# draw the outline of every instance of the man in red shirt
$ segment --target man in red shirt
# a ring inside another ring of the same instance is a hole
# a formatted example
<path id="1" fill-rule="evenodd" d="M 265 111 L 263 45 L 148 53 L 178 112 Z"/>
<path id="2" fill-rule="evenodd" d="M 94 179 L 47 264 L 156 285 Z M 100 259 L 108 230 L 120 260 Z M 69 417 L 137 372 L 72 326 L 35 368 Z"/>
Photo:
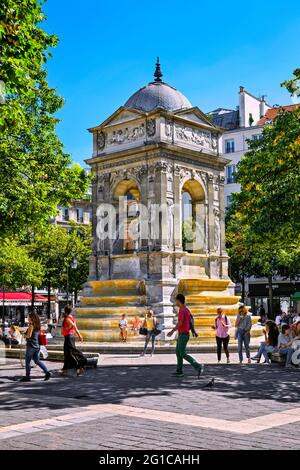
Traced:
<path id="1" fill-rule="evenodd" d="M 192 365 L 198 372 L 198 377 L 203 374 L 204 370 L 204 365 L 199 363 L 191 356 L 186 353 L 186 349 L 189 338 L 189 332 L 191 328 L 191 314 L 190 310 L 186 307 L 185 302 L 185 296 L 182 294 L 178 294 L 176 297 L 176 305 L 179 309 L 178 317 L 178 321 L 176 325 L 168 334 L 169 337 L 173 335 L 178 330 L 178 336 L 176 345 L 177 367 L 176 372 L 174 375 L 178 377 L 183 377 L 183 361 L 184 359 Z"/>

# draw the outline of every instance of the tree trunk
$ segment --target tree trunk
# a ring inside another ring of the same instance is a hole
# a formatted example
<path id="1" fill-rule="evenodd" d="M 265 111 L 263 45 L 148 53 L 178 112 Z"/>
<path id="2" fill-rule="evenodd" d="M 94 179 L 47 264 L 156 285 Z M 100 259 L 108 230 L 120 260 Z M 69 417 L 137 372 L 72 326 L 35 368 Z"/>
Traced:
<path id="1" fill-rule="evenodd" d="M 268 317 L 271 319 L 273 319 L 273 287 L 272 282 L 273 280 L 272 275 L 269 275 L 268 278 L 268 283 L 269 301 L 269 308 Z"/>
<path id="2" fill-rule="evenodd" d="M 32 285 L 31 290 L 31 309 L 33 312 L 35 305 L 35 287 L 36 286 Z"/>
<path id="3" fill-rule="evenodd" d="M 51 282 L 52 281 L 48 280 L 47 287 L 47 318 L 50 319 L 51 309 Z"/>

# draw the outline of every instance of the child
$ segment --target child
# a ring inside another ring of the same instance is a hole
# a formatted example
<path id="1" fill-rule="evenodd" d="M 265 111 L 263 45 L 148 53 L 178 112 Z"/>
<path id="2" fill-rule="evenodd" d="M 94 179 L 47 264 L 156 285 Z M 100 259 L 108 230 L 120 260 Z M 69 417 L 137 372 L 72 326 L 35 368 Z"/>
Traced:
<path id="1" fill-rule="evenodd" d="M 137 316 L 136 315 L 133 321 L 133 327 L 132 325 L 133 335 L 136 336 L 140 333 L 139 332 L 141 325 L 141 321 L 139 317 Z"/>
<path id="2" fill-rule="evenodd" d="M 123 314 L 119 322 L 120 336 L 120 337 L 123 342 L 126 342 L 127 340 L 127 328 L 128 322 L 127 324 L 126 314 Z"/>

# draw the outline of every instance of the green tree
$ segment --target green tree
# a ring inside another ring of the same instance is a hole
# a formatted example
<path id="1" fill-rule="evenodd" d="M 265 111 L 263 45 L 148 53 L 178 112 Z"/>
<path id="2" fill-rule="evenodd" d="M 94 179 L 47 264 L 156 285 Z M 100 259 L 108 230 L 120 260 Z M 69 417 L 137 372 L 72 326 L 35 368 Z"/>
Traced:
<path id="1" fill-rule="evenodd" d="M 195 240 L 195 222 L 192 216 L 189 216 L 182 224 L 182 242 L 183 250 L 192 252 L 193 250 L 193 243 Z"/>
<path id="2" fill-rule="evenodd" d="M 84 226 L 73 223 L 69 230 L 59 226 L 49 225 L 47 230 L 36 234 L 29 249 L 34 257 L 40 261 L 44 269 L 43 283 L 48 286 L 48 315 L 50 312 L 50 298 L 51 288 L 63 288 L 69 292 L 77 292 L 86 280 L 88 275 L 88 257 L 90 253 L 91 237 L 91 230 L 90 226 Z M 76 269 L 72 266 L 76 260 Z"/>
<path id="3" fill-rule="evenodd" d="M 22 287 L 26 288 L 32 285 L 38 285 L 42 282 L 44 275 L 44 271 L 43 267 L 38 259 L 34 259 L 31 254 L 28 246 L 19 244 L 18 240 L 7 238 L 1 241 L 0 258 L 0 285 L 3 290 L 12 289 L 14 290 Z M 4 310 L 2 314 L 4 317 Z"/>
<path id="4" fill-rule="evenodd" d="M 71 157 L 63 151 L 63 146 L 56 134 L 57 119 L 54 114 L 63 106 L 63 99 L 48 85 L 45 64 L 50 54 L 49 49 L 55 47 L 58 41 L 57 37 L 46 33 L 41 27 L 41 22 L 45 19 L 40 0 L 2 0 L 0 8 L 0 80 L 5 86 L 4 100 L 0 98 L 0 151 L 1 162 L 0 171 L 1 188 L 0 193 L 0 235 L 22 233 L 44 226 L 51 215 L 55 215 L 57 205 L 66 205 L 71 199 L 80 198 L 87 189 L 88 178 L 78 164 L 71 167 Z"/>
<path id="5" fill-rule="evenodd" d="M 300 246 L 300 213 L 299 209 L 300 195 L 300 108 L 290 112 L 281 112 L 273 124 L 264 128 L 261 140 L 249 142 L 249 150 L 238 164 L 237 180 L 241 185 L 241 192 L 234 195 L 232 204 L 229 210 L 227 218 L 227 235 L 228 249 L 231 260 L 232 272 L 237 274 L 241 272 L 248 275 L 267 276 L 269 280 L 269 286 L 270 308 L 272 309 L 272 281 L 275 274 L 281 274 L 287 277 L 297 277 L 300 272 L 299 256 Z"/>
<path id="6" fill-rule="evenodd" d="M 71 246 L 71 250 L 70 254 L 72 267 L 72 260 L 76 266 L 68 270 L 68 285 L 70 292 L 74 292 L 74 299 L 76 304 L 78 292 L 87 280 L 89 272 L 89 257 L 91 253 L 91 246 L 92 242 L 91 231 L 91 226 L 75 225 L 69 233 Z"/>
<path id="7" fill-rule="evenodd" d="M 293 78 L 290 79 L 285 81 L 280 85 L 284 87 L 291 93 L 289 94 L 299 97 L 300 95 L 300 68 L 293 70 Z"/>
<path id="8" fill-rule="evenodd" d="M 44 274 L 44 270 L 39 260 L 32 257 L 28 246 L 24 245 L 19 245 L 18 241 L 14 239 L 4 239 L 1 244 L 0 257 L 0 285 L 5 288 L 18 289 L 16 288 L 27 287 L 33 284 L 38 284 L 42 281 Z"/>

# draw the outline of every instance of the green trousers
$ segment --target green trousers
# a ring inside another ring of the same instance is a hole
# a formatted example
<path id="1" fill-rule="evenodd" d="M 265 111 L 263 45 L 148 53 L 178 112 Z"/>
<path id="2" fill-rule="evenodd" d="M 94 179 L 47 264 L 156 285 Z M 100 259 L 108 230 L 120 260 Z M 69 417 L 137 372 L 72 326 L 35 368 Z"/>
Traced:
<path id="1" fill-rule="evenodd" d="M 186 350 L 187 344 L 189 340 L 189 333 L 179 333 L 178 336 L 176 345 L 177 367 L 177 373 L 182 373 L 183 364 L 183 360 L 185 360 L 191 364 L 195 369 L 199 369 L 200 365 L 192 356 L 186 353 Z"/>

